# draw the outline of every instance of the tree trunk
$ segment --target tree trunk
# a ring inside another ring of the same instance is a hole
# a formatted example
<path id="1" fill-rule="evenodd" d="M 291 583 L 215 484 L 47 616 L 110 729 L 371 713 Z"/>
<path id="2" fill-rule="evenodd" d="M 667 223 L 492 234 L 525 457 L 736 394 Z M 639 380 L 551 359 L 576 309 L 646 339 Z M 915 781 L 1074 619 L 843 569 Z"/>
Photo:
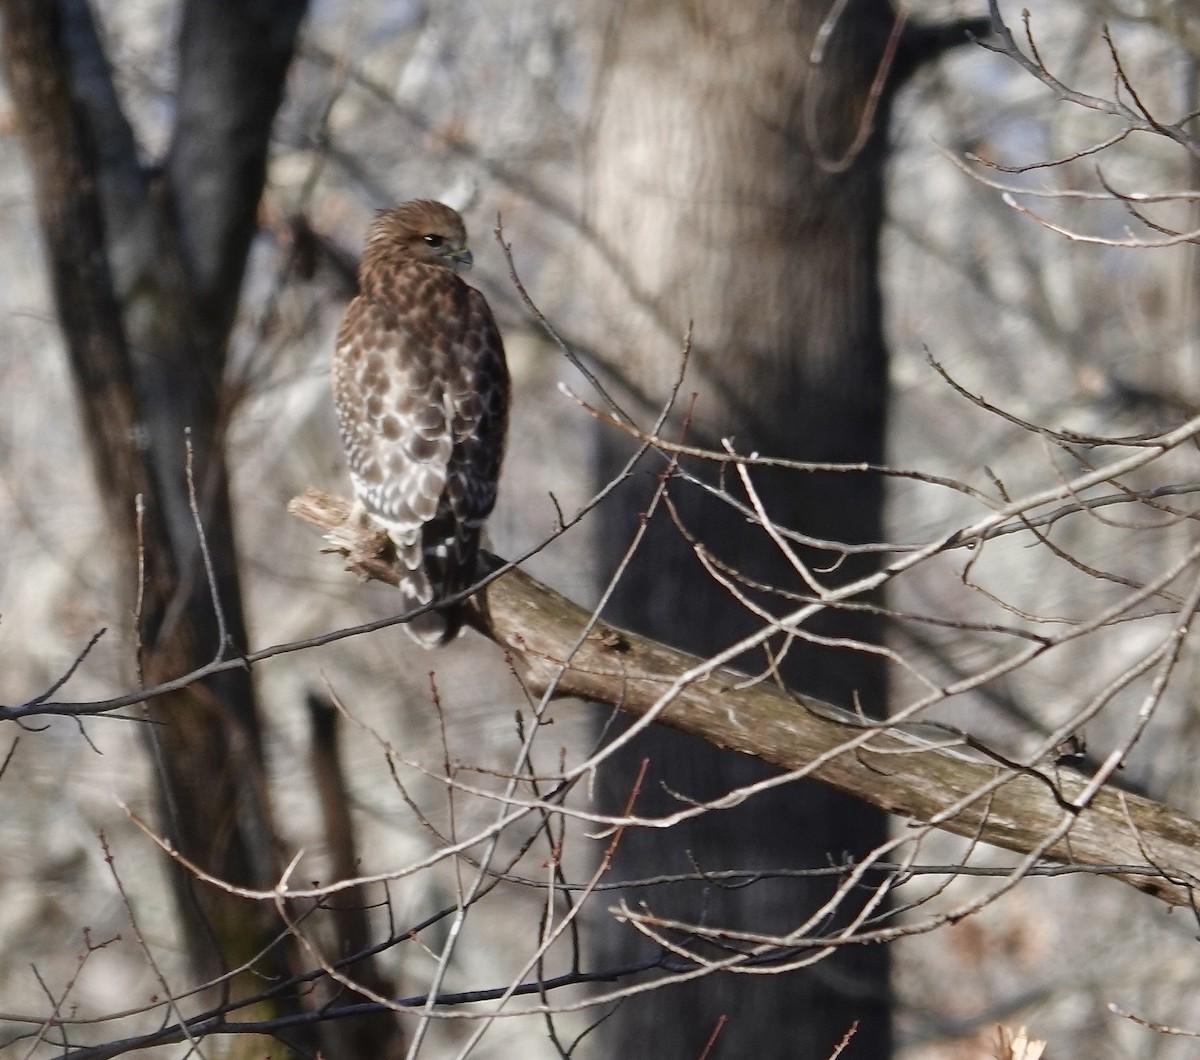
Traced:
<path id="1" fill-rule="evenodd" d="M 223 447 L 226 417 L 222 381 L 225 353 L 262 186 L 268 137 L 306 0 L 239 5 L 188 3 L 181 38 L 182 69 L 175 148 L 209 136 L 187 167 L 156 178 L 142 165 L 86 0 L 4 0 L 4 59 L 34 176 L 54 293 L 123 579 L 132 591 L 139 563 L 145 563 L 137 635 L 139 669 L 148 685 L 175 677 L 220 655 L 246 650 Z M 152 746 L 166 831 L 182 854 L 207 872 L 236 884 L 270 886 L 279 870 L 265 791 L 257 709 L 248 670 L 239 669 L 153 702 Z M 288 945 L 278 945 L 281 923 L 272 911 L 197 882 L 179 870 L 174 878 L 198 976 L 204 980 L 266 954 L 269 975 L 286 973 Z M 217 97 L 224 108 L 224 121 L 195 132 L 197 101 Z M 231 983 L 234 994 L 260 992 L 261 972 L 245 971 Z M 200 526 L 212 568 L 212 585 L 203 562 Z M 189 496 L 189 462 L 197 501 Z"/>
<path id="2" fill-rule="evenodd" d="M 657 397 L 668 391 L 683 336 L 691 321 L 694 348 L 682 394 L 697 393 L 689 439 L 704 445 L 731 434 L 739 450 L 813 461 L 880 462 L 884 442 L 886 371 L 877 271 L 881 219 L 886 93 L 874 114 L 871 90 L 895 23 L 883 0 L 852 1 L 836 20 L 819 64 L 809 65 L 814 41 L 829 6 L 799 3 L 631 0 L 615 28 L 591 150 L 589 223 L 621 266 L 600 268 L 593 284 L 606 330 L 595 346 L 625 355 L 621 368 L 640 389 Z M 882 947 L 851 948 L 807 971 L 775 976 L 711 976 L 625 1004 L 605 1026 L 606 1055 L 698 1055 L 722 1015 L 721 1056 L 827 1057 L 856 1020 L 853 1056 L 886 1057 L 890 1051 L 888 956 Z M 841 795 L 805 782 L 760 794 L 731 810 L 701 816 L 667 833 L 629 831 L 619 847 L 615 878 L 735 868 L 802 868 L 862 854 L 886 839 L 886 816 Z M 609 618 L 697 653 L 714 653 L 762 624 L 703 568 L 661 504 L 615 595 Z M 772 773 L 760 763 L 658 727 L 636 743 L 605 781 L 613 807 L 623 805 L 640 759 L 651 761 L 636 809 L 641 816 L 678 810 L 680 799 L 707 800 Z M 752 480 L 773 521 L 818 538 L 849 543 L 881 539 L 882 485 L 873 474 L 763 473 Z M 769 932 L 786 931 L 803 921 L 832 890 L 829 881 L 764 880 L 735 891 L 703 884 L 628 894 L 662 916 Z M 804 591 L 796 571 L 762 528 L 703 490 L 675 481 L 668 492 L 689 532 L 741 575 L 763 584 Z M 876 713 L 885 709 L 888 682 L 879 658 L 858 651 L 796 642 L 780 666 L 782 678 L 809 694 Z M 614 566 L 647 511 L 654 474 L 605 510 L 603 538 Z M 879 622 L 863 613 L 825 613 L 807 628 L 822 636 L 878 642 Z M 803 556 L 827 583 L 861 576 L 875 561 L 808 549 Z M 647 956 L 645 941 L 617 921 L 609 921 L 604 942 L 611 964 Z M 611 432 L 604 439 L 603 473 L 610 475 L 628 451 Z M 738 664 L 757 673 L 766 661 L 760 654 Z M 745 501 L 734 480 L 724 487 Z M 707 468 L 686 468 L 711 480 Z"/>

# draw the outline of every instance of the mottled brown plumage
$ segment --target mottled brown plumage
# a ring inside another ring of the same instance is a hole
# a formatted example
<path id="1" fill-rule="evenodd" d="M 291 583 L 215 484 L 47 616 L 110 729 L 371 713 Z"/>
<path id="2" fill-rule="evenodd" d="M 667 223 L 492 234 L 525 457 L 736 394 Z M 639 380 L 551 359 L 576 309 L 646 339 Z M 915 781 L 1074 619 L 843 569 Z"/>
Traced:
<path id="1" fill-rule="evenodd" d="M 461 280 L 456 269 L 471 265 L 462 218 L 446 205 L 424 200 L 408 202 L 379 214 L 370 231 L 359 271 L 360 293 L 347 307 L 333 358 L 333 387 L 340 428 L 359 505 L 370 521 L 385 530 L 395 545 L 404 607 L 410 610 L 456 595 L 477 579 L 481 526 L 494 505 L 506 430 L 510 385 L 501 338 L 484 295 Z M 461 629 L 461 606 L 447 606 L 415 617 L 407 627 L 417 640 L 430 647 L 445 643 Z"/>

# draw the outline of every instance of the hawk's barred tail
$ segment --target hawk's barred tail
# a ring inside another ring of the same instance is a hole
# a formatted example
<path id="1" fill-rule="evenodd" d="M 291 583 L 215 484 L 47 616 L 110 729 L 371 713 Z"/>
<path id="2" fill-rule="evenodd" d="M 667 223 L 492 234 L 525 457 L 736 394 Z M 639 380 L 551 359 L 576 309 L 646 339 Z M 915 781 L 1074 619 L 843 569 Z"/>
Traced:
<path id="1" fill-rule="evenodd" d="M 461 593 L 477 581 L 480 574 L 478 554 L 480 533 L 479 528 L 437 520 L 426 524 L 419 540 L 404 539 L 397 543 L 397 555 L 404 611 L 410 611 Z M 427 648 L 440 647 L 457 637 L 464 624 L 466 610 L 464 600 L 418 614 L 403 627 L 418 643 Z"/>
<path id="2" fill-rule="evenodd" d="M 439 648 L 457 637 L 464 625 L 465 609 L 462 602 L 434 609 L 417 616 L 408 622 L 403 627 L 414 640 L 423 647 L 429 649 Z"/>

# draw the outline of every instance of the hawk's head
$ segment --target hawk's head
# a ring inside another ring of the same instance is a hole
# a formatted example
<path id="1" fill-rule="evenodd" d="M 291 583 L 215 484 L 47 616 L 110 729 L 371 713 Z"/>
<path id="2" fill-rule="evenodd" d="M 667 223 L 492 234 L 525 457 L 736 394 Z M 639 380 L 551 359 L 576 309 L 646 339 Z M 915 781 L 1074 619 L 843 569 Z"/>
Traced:
<path id="1" fill-rule="evenodd" d="M 462 218 L 456 211 L 441 203 L 429 200 L 413 200 L 380 212 L 368 233 L 367 254 L 381 253 L 411 261 L 442 265 L 458 270 L 469 268 L 473 259 L 467 245 L 466 231 Z"/>

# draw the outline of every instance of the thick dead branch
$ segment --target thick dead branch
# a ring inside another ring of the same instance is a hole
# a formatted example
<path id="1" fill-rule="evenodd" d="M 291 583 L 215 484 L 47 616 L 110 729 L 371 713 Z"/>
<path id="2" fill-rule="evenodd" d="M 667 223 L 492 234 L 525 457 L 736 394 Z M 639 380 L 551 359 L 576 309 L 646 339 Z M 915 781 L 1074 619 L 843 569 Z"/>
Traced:
<path id="1" fill-rule="evenodd" d="M 1122 880 L 1173 905 L 1193 905 L 1200 879 L 1200 822 L 1157 802 L 1104 785 L 1083 800 L 1090 778 L 1069 769 L 1020 767 L 991 760 L 929 726 L 880 726 L 829 703 L 763 685 L 745 686 L 745 676 L 724 668 L 685 686 L 663 706 L 660 702 L 676 680 L 703 664 L 702 659 L 599 622 L 572 655 L 571 649 L 591 617 L 588 611 L 515 569 L 486 584 L 472 601 L 471 625 L 511 654 L 532 690 L 608 704 L 638 717 L 661 707 L 656 720 L 716 745 L 749 754 L 787 770 L 800 771 L 882 809 L 1020 853 L 1036 852 L 1069 816 L 1075 818 L 1064 836 L 1044 849 L 1045 858 L 1082 865 L 1146 865 L 1145 873 L 1123 873 Z M 350 503 L 312 489 L 290 503 L 291 513 L 328 531 L 329 549 L 351 557 L 348 566 L 363 576 L 395 582 L 379 536 L 348 523 Z"/>

